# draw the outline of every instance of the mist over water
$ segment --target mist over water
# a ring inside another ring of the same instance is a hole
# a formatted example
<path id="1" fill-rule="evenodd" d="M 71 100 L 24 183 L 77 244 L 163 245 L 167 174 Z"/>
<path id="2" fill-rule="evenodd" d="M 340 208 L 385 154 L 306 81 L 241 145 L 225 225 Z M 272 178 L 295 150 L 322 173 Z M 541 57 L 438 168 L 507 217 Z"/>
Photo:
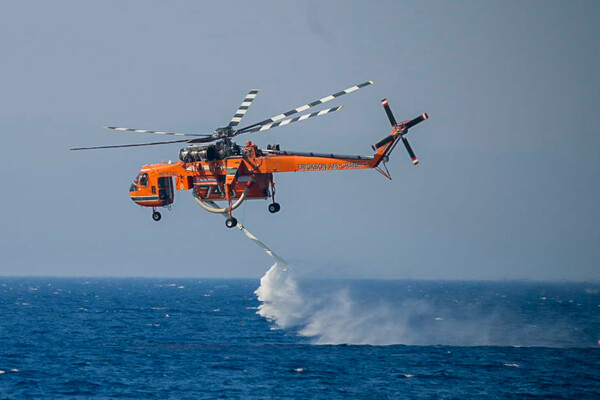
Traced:
<path id="1" fill-rule="evenodd" d="M 598 323 L 589 320 L 590 313 L 597 315 L 600 302 L 597 285 L 569 285 L 567 289 L 551 283 L 502 282 L 368 281 L 323 281 L 299 279 L 284 261 L 280 259 L 265 273 L 255 294 L 261 303 L 256 313 L 272 322 L 279 328 L 291 331 L 308 338 L 315 344 L 410 345 L 505 346 L 582 347 L 595 346 L 600 327 Z"/>

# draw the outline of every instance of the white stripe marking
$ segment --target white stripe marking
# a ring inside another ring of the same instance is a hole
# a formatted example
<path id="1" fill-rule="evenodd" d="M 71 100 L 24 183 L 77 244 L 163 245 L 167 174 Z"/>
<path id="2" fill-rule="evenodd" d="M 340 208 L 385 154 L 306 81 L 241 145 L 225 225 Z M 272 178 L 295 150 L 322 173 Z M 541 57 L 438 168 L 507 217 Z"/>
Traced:
<path id="1" fill-rule="evenodd" d="M 326 102 L 330 100 L 334 99 L 334 96 L 330 95 L 326 97 L 325 97 L 319 100 L 322 102 Z"/>
<path id="2" fill-rule="evenodd" d="M 286 117 L 284 114 L 280 114 L 276 116 L 270 119 L 274 122 L 280 120 Z"/>

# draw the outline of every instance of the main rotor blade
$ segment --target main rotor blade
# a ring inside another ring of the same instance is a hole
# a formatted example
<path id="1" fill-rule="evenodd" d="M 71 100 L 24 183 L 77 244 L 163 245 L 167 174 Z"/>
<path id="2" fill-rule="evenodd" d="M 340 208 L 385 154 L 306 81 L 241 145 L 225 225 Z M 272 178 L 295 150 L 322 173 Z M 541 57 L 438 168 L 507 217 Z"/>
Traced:
<path id="1" fill-rule="evenodd" d="M 119 127 L 112 127 L 106 126 L 105 129 L 120 131 L 134 132 L 139 133 L 148 133 L 162 135 L 184 136 L 205 137 L 209 137 L 213 134 L 199 134 L 183 133 L 179 133 L 159 131 L 146 130 L 129 128 Z"/>
<path id="2" fill-rule="evenodd" d="M 102 146 L 86 147 L 72 148 L 69 150 L 82 150 L 101 149 L 116 148 L 129 147 L 148 146 L 155 145 L 159 145 L 175 143 L 179 143 L 190 142 L 190 140 L 175 140 L 177 141 L 156 142 L 148 143 L 134 144 L 118 145 Z"/>
<path id="3" fill-rule="evenodd" d="M 245 130 L 244 132 L 237 131 L 236 135 L 242 133 L 248 133 L 262 131 L 284 125 L 287 125 L 291 123 L 308 119 L 313 117 L 325 115 L 331 112 L 334 112 L 342 109 L 343 106 L 336 107 L 319 111 L 308 114 L 306 114 L 296 117 L 278 122 L 270 123 L 253 128 L 249 130 Z"/>
<path id="4" fill-rule="evenodd" d="M 228 127 L 233 127 L 237 126 L 246 113 L 252 102 L 257 95 L 259 91 L 258 89 L 253 89 L 247 94 L 242 103 L 229 123 Z"/>
<path id="5" fill-rule="evenodd" d="M 211 136 L 207 137 L 194 139 L 190 139 L 185 142 L 189 143 L 206 143 L 215 141 L 220 139 L 218 137 L 214 137 Z"/>
<path id="6" fill-rule="evenodd" d="M 304 111 L 310 108 L 331 100 L 369 85 L 373 84 L 373 81 L 368 81 L 363 83 L 349 88 L 331 95 L 324 97 L 320 99 L 296 108 L 268 119 L 259 122 L 240 129 L 235 133 L 238 134 L 248 132 L 253 128 L 260 125 L 266 125 L 283 119 L 287 117 L 296 113 Z"/>

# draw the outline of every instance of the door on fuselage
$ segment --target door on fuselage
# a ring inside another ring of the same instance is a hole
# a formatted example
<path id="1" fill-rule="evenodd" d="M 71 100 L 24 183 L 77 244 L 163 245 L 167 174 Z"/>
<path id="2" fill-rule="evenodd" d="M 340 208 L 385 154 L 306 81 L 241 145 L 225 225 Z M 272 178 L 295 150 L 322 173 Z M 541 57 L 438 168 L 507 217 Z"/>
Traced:
<path id="1" fill-rule="evenodd" d="M 158 177 L 158 192 L 159 200 L 163 202 L 165 205 L 173 203 L 174 199 L 174 194 L 173 181 L 172 177 Z"/>

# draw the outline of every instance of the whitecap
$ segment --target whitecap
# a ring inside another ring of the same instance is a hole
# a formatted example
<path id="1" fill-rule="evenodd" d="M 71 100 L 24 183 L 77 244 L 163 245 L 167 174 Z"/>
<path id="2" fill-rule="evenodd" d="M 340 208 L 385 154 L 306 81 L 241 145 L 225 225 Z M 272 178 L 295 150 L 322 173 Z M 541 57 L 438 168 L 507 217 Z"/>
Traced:
<path id="1" fill-rule="evenodd" d="M 305 370 L 302 368 L 295 368 L 294 371 L 297 372 L 302 372 Z"/>
<path id="2" fill-rule="evenodd" d="M 515 367 L 519 368 L 520 366 L 520 364 L 516 363 L 505 363 L 502 365 L 509 367 Z"/>

